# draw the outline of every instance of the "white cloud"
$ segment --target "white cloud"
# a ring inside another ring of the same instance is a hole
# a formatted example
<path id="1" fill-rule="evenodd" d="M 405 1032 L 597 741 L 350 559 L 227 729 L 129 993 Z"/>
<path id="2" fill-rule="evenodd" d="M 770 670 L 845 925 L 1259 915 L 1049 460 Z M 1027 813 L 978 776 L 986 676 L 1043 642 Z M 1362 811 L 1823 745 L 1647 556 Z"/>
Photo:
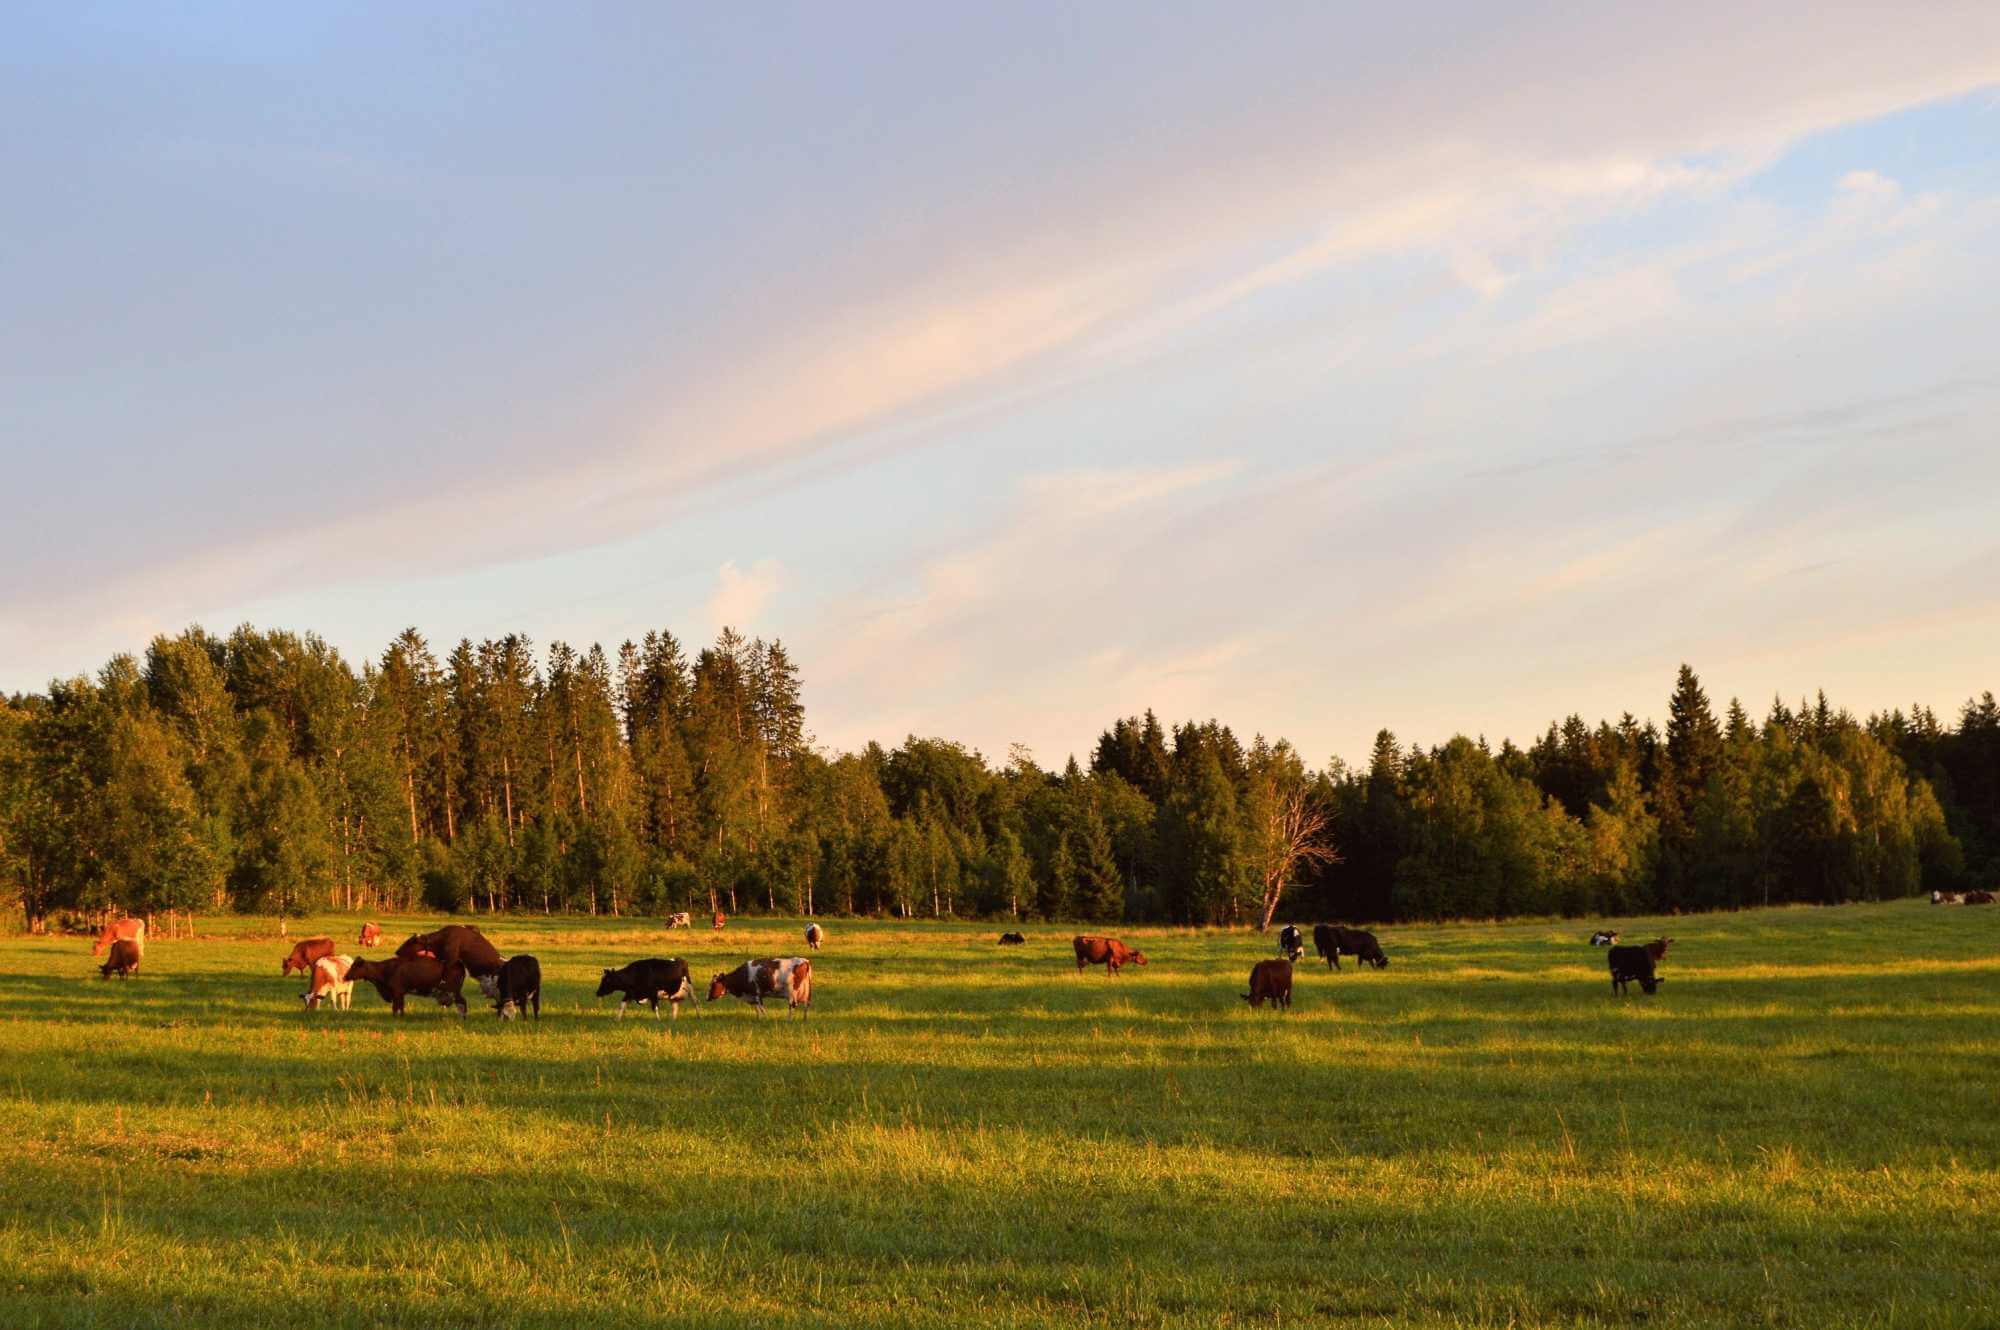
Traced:
<path id="1" fill-rule="evenodd" d="M 707 617 L 713 631 L 732 626 L 744 632 L 752 628 L 770 601 L 779 592 L 782 582 L 783 568 L 775 558 L 763 558 L 744 571 L 733 561 L 724 562 L 718 571 L 717 584 L 707 603 Z"/>

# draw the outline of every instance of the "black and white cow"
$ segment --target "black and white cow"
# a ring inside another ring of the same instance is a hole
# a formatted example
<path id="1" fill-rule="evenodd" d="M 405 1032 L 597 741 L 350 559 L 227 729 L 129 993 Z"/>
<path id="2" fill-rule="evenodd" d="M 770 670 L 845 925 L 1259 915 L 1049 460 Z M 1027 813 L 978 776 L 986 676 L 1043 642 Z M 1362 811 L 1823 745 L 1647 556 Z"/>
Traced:
<path id="1" fill-rule="evenodd" d="M 672 1015 L 677 1020 L 680 1002 L 694 998 L 688 964 L 682 959 L 649 958 L 631 963 L 617 970 L 605 970 L 596 996 L 603 997 L 615 992 L 622 994 L 619 1012 L 621 1019 L 629 1003 L 649 1004 L 656 1019 L 660 1000 L 670 1002 Z"/>
<path id="2" fill-rule="evenodd" d="M 1279 942 L 1279 954 L 1286 959 L 1295 963 L 1303 957 L 1304 951 L 1303 935 L 1296 926 L 1288 924 L 1280 931 Z"/>
<path id="3" fill-rule="evenodd" d="M 804 939 L 812 950 L 820 950 L 824 937 L 823 929 L 816 921 L 808 924 L 804 932 Z"/>
<path id="4" fill-rule="evenodd" d="M 502 1020 L 524 1017 L 532 1005 L 534 1017 L 538 1022 L 541 973 L 538 959 L 530 955 L 517 955 L 507 959 L 496 975 L 478 977 L 479 986 L 486 997 L 494 1002 L 496 1012 Z"/>
<path id="5" fill-rule="evenodd" d="M 691 928 L 691 914 L 687 912 L 678 912 L 670 915 L 668 921 L 669 928 Z"/>
<path id="6" fill-rule="evenodd" d="M 1619 940 L 1619 933 L 1614 930 L 1602 930 L 1592 933 L 1589 944 L 1594 946 L 1612 946 L 1617 944 Z"/>

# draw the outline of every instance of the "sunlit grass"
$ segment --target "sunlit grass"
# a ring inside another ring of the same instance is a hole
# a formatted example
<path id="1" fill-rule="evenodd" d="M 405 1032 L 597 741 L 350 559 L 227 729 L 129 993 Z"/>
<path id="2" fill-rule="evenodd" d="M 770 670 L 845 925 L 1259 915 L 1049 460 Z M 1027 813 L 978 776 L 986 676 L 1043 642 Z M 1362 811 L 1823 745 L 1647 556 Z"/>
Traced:
<path id="1" fill-rule="evenodd" d="M 1424 1324 L 1993 1324 L 1999 1321 L 2000 913 L 1908 903 L 1619 923 L 1627 939 L 1674 935 L 1660 996 L 1615 998 L 1587 926 L 1544 923 L 1382 929 L 1389 970 L 1300 966 L 1290 1015 L 1249 1011 L 1237 994 L 1274 940 L 1247 933 L 1127 929 L 1153 962 L 1116 978 L 1076 974 L 1064 928 L 1031 928 L 1028 947 L 995 948 L 996 928 L 832 921 L 805 1023 L 723 1001 L 675 1021 L 617 1015 L 593 996 L 600 969 L 645 955 L 684 955 L 699 981 L 750 956 L 803 950 L 796 921 L 669 932 L 655 921 L 498 919 L 487 928 L 503 950 L 538 954 L 547 984 L 542 1022 L 503 1025 L 476 1001 L 468 1020 L 419 1001 L 400 1022 L 363 986 L 350 1013 L 304 1013 L 277 964 L 292 940 L 323 928 L 347 947 L 358 921 L 204 921 L 201 940 L 153 943 L 136 979 L 99 981 L 80 938 L 0 940 L 0 1326 L 65 1325 L 963 1325 L 1395 1323 Z M 384 920 L 389 943 L 434 920 Z"/>

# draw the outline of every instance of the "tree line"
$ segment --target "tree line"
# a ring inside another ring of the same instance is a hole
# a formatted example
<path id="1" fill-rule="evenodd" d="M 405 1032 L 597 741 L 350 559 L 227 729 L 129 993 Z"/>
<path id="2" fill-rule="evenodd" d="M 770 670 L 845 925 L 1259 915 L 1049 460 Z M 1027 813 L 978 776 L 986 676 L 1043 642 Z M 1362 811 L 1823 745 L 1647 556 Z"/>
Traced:
<path id="1" fill-rule="evenodd" d="M 1820 699 L 1752 721 L 1735 701 L 1718 719 L 1692 670 L 1682 667 L 1663 733 L 1651 723 L 1561 721 L 1525 749 L 1464 738 L 1406 749 L 1383 730 L 1366 767 L 1310 766 L 1285 740 L 1241 739 L 1217 720 L 1165 726 L 1151 712 L 1114 721 L 1083 765 L 1046 770 L 1018 748 L 1002 764 L 942 737 L 831 754 L 809 740 L 799 669 L 783 646 L 727 631 L 693 654 L 664 630 L 608 653 L 511 635 L 438 653 L 412 628 L 357 670 L 318 636 L 243 627 L 223 638 L 195 628 L 36 694 L 0 697 L 0 893 L 30 925 L 65 910 L 515 910 L 658 914 L 680 910 L 1269 924 L 1273 917 L 1371 920 L 1633 912 L 1888 897 L 1990 877 L 2000 864 L 2000 716 L 1990 692 L 1948 727 L 1926 708 L 1857 720 Z"/>

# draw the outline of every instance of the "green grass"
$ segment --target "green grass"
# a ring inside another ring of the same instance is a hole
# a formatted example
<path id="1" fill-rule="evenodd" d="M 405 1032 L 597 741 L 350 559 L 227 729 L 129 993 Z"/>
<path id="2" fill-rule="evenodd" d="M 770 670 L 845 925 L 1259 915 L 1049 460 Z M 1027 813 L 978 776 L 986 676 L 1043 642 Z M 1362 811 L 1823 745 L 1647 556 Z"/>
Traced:
<path id="1" fill-rule="evenodd" d="M 1659 997 L 1615 999 L 1585 923 L 1383 929 L 1388 971 L 1300 967 L 1292 1014 L 1251 1013 L 1237 995 L 1274 936 L 1127 928 L 1153 962 L 1118 979 L 1075 975 L 1064 928 L 1030 927 L 1027 948 L 996 948 L 997 928 L 830 921 L 810 1024 L 763 1019 L 731 1001 L 673 1023 L 616 1015 L 593 997 L 599 968 L 646 955 L 686 955 L 700 979 L 747 956 L 800 951 L 798 925 L 753 922 L 671 935 L 652 922 L 480 918 L 502 951 L 538 954 L 549 986 L 540 1027 L 452 1015 L 422 1000 L 400 1021 L 363 985 L 351 1012 L 303 1014 L 268 921 L 222 921 L 227 936 L 151 944 L 139 977 L 100 982 L 81 938 L 0 940 L 0 1326 L 686 1326 L 1459 1325 L 1996 1325 L 2000 1311 L 2000 911 L 1906 903 L 1679 918 Z M 353 920 L 292 927 L 353 938 Z M 428 921 L 383 921 L 391 943 Z"/>

